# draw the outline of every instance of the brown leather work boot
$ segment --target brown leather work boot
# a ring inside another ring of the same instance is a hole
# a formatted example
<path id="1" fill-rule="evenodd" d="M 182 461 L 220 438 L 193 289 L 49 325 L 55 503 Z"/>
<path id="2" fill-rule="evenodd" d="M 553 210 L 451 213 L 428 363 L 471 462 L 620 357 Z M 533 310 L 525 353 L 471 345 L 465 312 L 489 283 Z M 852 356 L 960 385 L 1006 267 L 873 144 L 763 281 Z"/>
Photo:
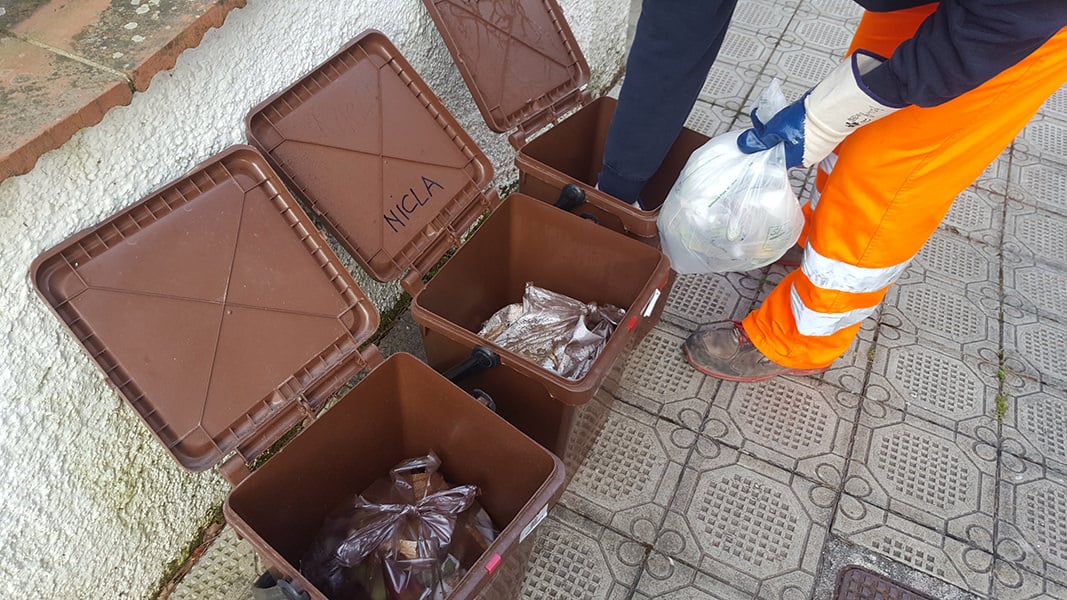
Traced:
<path id="1" fill-rule="evenodd" d="M 793 369 L 776 364 L 766 357 L 751 343 L 740 322 L 728 320 L 702 325 L 688 337 L 683 346 L 690 364 L 699 371 L 714 377 L 731 381 L 746 382 L 760 381 L 781 375 L 810 375 L 825 372 L 827 368 L 813 369 Z"/>

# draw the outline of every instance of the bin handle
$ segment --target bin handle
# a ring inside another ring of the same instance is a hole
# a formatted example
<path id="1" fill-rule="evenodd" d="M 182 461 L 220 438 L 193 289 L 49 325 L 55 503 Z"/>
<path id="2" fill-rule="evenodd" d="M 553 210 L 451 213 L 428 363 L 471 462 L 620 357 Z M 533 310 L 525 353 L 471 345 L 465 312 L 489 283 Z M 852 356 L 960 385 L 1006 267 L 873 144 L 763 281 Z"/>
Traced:
<path id="1" fill-rule="evenodd" d="M 255 582 L 252 589 L 254 600 L 309 600 L 309 594 L 306 592 L 297 592 L 295 588 L 286 580 L 278 580 L 268 571 L 262 574 Z"/>
<path id="2" fill-rule="evenodd" d="M 470 356 L 463 361 L 442 373 L 444 377 L 455 383 L 500 364 L 500 357 L 487 347 L 477 346 L 472 349 Z"/>
<path id="3" fill-rule="evenodd" d="M 554 204 L 556 207 L 569 212 L 575 209 L 586 201 L 586 195 L 584 190 L 576 184 L 568 183 L 563 186 L 558 199 Z"/>

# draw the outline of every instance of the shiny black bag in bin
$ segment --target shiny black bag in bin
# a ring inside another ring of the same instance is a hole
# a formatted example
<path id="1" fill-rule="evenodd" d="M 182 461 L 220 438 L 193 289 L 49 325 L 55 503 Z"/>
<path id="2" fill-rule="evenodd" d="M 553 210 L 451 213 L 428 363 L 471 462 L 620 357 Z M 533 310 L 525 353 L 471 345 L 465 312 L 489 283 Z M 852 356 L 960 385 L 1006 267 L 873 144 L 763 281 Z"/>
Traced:
<path id="1" fill-rule="evenodd" d="M 383 478 L 328 517 L 301 565 L 301 572 L 332 600 L 444 600 L 498 534 L 488 515 L 477 502 L 478 487 L 470 485 L 452 487 L 439 472 L 440 460 L 433 452 L 426 456 L 403 461 L 392 470 L 388 479 Z"/>

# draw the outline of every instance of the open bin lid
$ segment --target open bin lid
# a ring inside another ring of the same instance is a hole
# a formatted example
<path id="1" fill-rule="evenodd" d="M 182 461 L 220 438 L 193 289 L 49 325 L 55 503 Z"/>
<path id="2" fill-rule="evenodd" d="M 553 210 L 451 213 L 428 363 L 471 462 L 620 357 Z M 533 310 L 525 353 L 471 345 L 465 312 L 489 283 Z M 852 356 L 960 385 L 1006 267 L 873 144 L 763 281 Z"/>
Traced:
<path id="1" fill-rule="evenodd" d="M 492 164 L 422 79 L 382 32 L 366 31 L 296 83 L 252 109 L 246 120 L 249 141 L 257 146 L 363 268 L 379 281 L 395 281 L 411 269 L 408 280 L 415 281 L 428 272 L 484 212 L 500 203 L 495 194 L 484 192 L 492 178 Z"/>
<path id="2" fill-rule="evenodd" d="M 375 354 L 360 355 L 359 346 L 378 328 L 378 313 L 257 150 L 237 145 L 210 159 L 186 175 L 102 223 L 77 234 L 37 258 L 30 272 L 38 292 L 180 465 L 195 471 L 210 468 L 235 450 L 247 463 L 314 410 Z"/>
<path id="3" fill-rule="evenodd" d="M 472 2 L 468 0 L 423 0 L 440 32 L 489 127 L 498 133 L 518 129 L 511 139 L 513 145 L 520 147 L 528 136 L 588 100 L 588 94 L 581 89 L 589 82 L 590 70 L 556 0 L 499 0 Z"/>

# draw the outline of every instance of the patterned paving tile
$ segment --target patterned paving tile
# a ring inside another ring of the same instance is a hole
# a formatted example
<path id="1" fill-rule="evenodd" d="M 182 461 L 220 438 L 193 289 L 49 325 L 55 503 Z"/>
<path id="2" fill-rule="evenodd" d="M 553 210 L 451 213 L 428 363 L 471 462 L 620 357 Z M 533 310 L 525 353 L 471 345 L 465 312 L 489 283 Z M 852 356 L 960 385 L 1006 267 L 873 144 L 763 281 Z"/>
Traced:
<path id="1" fill-rule="evenodd" d="M 993 590 L 992 597 L 998 600 L 1061 600 L 1067 597 L 1067 587 L 1020 568 L 1016 565 L 1009 561 L 998 559 L 994 567 L 993 576 Z"/>
<path id="2" fill-rule="evenodd" d="M 987 596 L 990 587 L 993 558 L 989 548 L 979 548 L 941 534 L 852 496 L 846 495 L 841 498 L 834 523 L 833 532 L 853 544 L 872 550 L 881 555 L 983 597 Z"/>
<path id="3" fill-rule="evenodd" d="M 749 32 L 766 34 L 783 31 L 796 11 L 795 7 L 779 2 L 764 2 L 749 0 L 740 0 L 737 4 L 730 23 L 731 28 L 744 30 Z"/>
<path id="4" fill-rule="evenodd" d="M 885 404 L 904 413 L 925 419 L 953 431 L 996 444 L 996 401 L 1000 383 L 996 374 L 1000 364 L 968 357 L 922 342 L 916 338 L 916 343 L 889 348 L 880 348 L 875 354 L 865 397 Z"/>
<path id="5" fill-rule="evenodd" d="M 1019 174 L 1017 169 L 1013 169 L 1014 163 L 1012 146 L 1008 146 L 983 170 L 976 180 L 974 187 L 995 193 L 999 199 L 1007 195 L 1012 198 L 1018 191 Z"/>
<path id="6" fill-rule="evenodd" d="M 980 187 L 971 187 L 958 195 L 952 206 L 940 225 L 940 229 L 959 234 L 970 239 L 980 241 L 994 248 L 999 248 L 1003 226 L 1003 192 L 999 196 L 996 192 Z"/>
<path id="7" fill-rule="evenodd" d="M 630 356 L 623 371 L 618 389 L 614 395 L 624 402 L 640 408 L 649 413 L 659 416 L 697 431 L 718 386 L 718 380 L 707 378 L 689 364 L 681 347 L 689 332 L 661 322 L 642 342 Z"/>
<path id="8" fill-rule="evenodd" d="M 1067 122 L 1050 116 L 1038 115 L 1026 126 L 1014 142 L 1014 150 L 1061 166 L 1067 166 Z"/>
<path id="9" fill-rule="evenodd" d="M 715 104 L 735 112 L 743 106 L 758 77 L 757 72 L 741 69 L 727 63 L 716 63 L 712 67 L 707 78 L 704 83 L 698 97 L 701 101 Z"/>
<path id="10" fill-rule="evenodd" d="M 997 449 L 994 445 L 964 436 L 873 401 L 865 401 L 861 412 L 844 491 L 855 500 L 889 512 L 930 529 L 941 536 L 954 538 L 987 552 L 991 552 L 996 487 Z"/>
<path id="11" fill-rule="evenodd" d="M 1008 253 L 1012 253 L 1035 260 L 1039 264 L 1045 264 L 1060 270 L 1067 270 L 1067 217 L 1011 200 L 1008 204 L 1004 232 L 1004 250 Z"/>
<path id="12" fill-rule="evenodd" d="M 1005 401 L 1008 407 L 1002 428 L 1002 445 L 1004 451 L 1060 473 L 1067 473 L 1067 392 L 1043 386 L 1034 381 L 1019 378 L 1018 382 L 1025 389 L 1006 394 Z"/>
<path id="13" fill-rule="evenodd" d="M 714 574 L 704 573 L 681 561 L 659 552 L 651 552 L 637 585 L 634 600 L 748 600 L 754 597 L 733 587 L 728 583 L 716 578 Z M 800 600 L 808 596 L 797 588 L 789 588 L 781 598 Z"/>
<path id="14" fill-rule="evenodd" d="M 997 283 L 999 279 L 999 260 L 993 249 L 982 244 L 972 242 L 963 237 L 941 230 L 934 233 L 915 257 L 900 281 L 906 283 L 919 276 L 936 278 L 960 285 L 985 282 Z"/>
<path id="15" fill-rule="evenodd" d="M 1021 367 L 1021 373 L 1038 380 L 1054 389 L 1067 390 L 1067 324 L 1037 315 L 1022 313 L 1014 323 L 1004 323 L 1004 356 L 1016 370 Z"/>
<path id="16" fill-rule="evenodd" d="M 558 505 L 538 528 L 538 536 L 526 574 L 520 597 L 524 600 L 551 598 L 565 598 L 577 600 L 619 600 L 627 598 L 636 580 L 646 553 L 644 546 L 609 529 L 596 524 Z"/>
<path id="17" fill-rule="evenodd" d="M 869 376 L 871 359 L 877 355 L 877 347 L 872 341 L 874 333 L 877 329 L 877 322 L 874 318 L 870 318 L 862 324 L 860 333 L 849 349 L 831 365 L 827 372 L 814 377 L 855 395 L 863 395 Z"/>
<path id="18" fill-rule="evenodd" d="M 939 346 L 953 353 L 993 360 L 1000 347 L 999 301 L 997 288 L 989 286 L 964 288 L 910 270 L 897 284 L 890 288 L 883 303 L 878 339 L 879 349 L 928 343 Z"/>
<path id="19" fill-rule="evenodd" d="M 728 29 L 716 60 L 717 64 L 731 65 L 742 71 L 760 73 L 777 45 L 781 30 L 760 32 L 755 32 L 739 28 Z"/>
<path id="20" fill-rule="evenodd" d="M 1032 313 L 1062 323 L 1067 323 L 1067 269 L 1060 270 L 1037 264 L 1034 260 L 1017 256 L 1018 260 L 1005 261 L 1003 268 L 1005 303 L 1021 313 Z"/>
<path id="21" fill-rule="evenodd" d="M 1067 122 L 1067 85 L 1063 86 L 1045 102 L 1039 111 L 1039 114 L 1046 117 Z"/>
<path id="22" fill-rule="evenodd" d="M 811 0 L 801 5 L 801 12 L 808 11 L 806 12 L 818 13 L 820 17 L 829 20 L 842 21 L 856 25 L 862 15 L 863 11 L 862 7 L 857 3 L 849 0 Z"/>
<path id="23" fill-rule="evenodd" d="M 724 382 L 712 404 L 703 433 L 718 441 L 775 465 L 831 487 L 840 488 L 859 401 L 859 397 L 825 383 L 808 378 L 779 378 L 748 384 Z"/>
<path id="24" fill-rule="evenodd" d="M 703 101 L 698 101 L 686 121 L 685 127 L 709 137 L 715 137 L 731 130 L 737 115 L 737 111 Z"/>
<path id="25" fill-rule="evenodd" d="M 814 584 L 815 571 L 837 493 L 828 487 L 816 484 L 703 436 L 698 442 L 655 546 L 663 554 L 692 566 L 704 573 L 711 573 L 734 589 L 754 597 L 771 598 L 793 597 L 798 591 L 807 598 Z"/>
<path id="26" fill-rule="evenodd" d="M 771 6 L 780 6 L 794 11 L 803 4 L 802 0 L 746 0 L 744 1 Z"/>
<path id="27" fill-rule="evenodd" d="M 252 599 L 252 583 L 265 569 L 251 545 L 240 539 L 230 527 L 226 527 L 204 552 L 190 571 L 168 597 L 172 600 L 192 600 L 214 598 Z"/>
<path id="28" fill-rule="evenodd" d="M 858 21 L 853 19 L 846 20 L 823 11 L 804 8 L 797 12 L 788 29 L 783 36 L 783 41 L 808 48 L 830 57 L 837 61 L 843 60 L 849 46 Z"/>
<path id="29" fill-rule="evenodd" d="M 830 56 L 826 50 L 806 47 L 794 38 L 783 37 L 782 41 L 774 51 L 761 75 L 777 77 L 791 84 L 810 87 L 819 83 L 839 63 L 839 59 Z"/>
<path id="30" fill-rule="evenodd" d="M 596 444 L 612 412 L 611 407 L 616 406 L 615 398 L 604 391 L 600 391 L 589 401 L 575 409 L 570 426 L 570 430 L 566 440 L 564 455 L 560 457 L 566 468 L 569 483 L 588 457 Z"/>
<path id="31" fill-rule="evenodd" d="M 1012 171 L 1018 173 L 1018 184 L 1012 187 L 1012 198 L 1048 211 L 1061 215 L 1067 215 L 1067 195 L 1063 194 L 1067 186 L 1067 170 L 1063 166 L 1045 161 L 1029 156 L 1022 152 L 1016 152 L 1012 159 Z"/>
<path id="32" fill-rule="evenodd" d="M 1009 562 L 1021 576 L 1025 572 L 1033 573 L 1062 587 L 1067 585 L 1067 475 L 1018 458 L 1010 454 L 1004 454 L 1001 463 L 999 526 L 996 548 L 998 558 Z M 1002 577 L 1007 582 L 1013 582 L 1011 577 Z"/>
<path id="33" fill-rule="evenodd" d="M 620 402 L 611 407 L 585 460 L 577 470 L 561 501 L 564 506 L 599 524 L 612 528 L 642 542 L 650 543 L 654 541 L 657 529 L 673 497 L 681 473 L 697 437 L 696 432 L 656 417 Z"/>
<path id="34" fill-rule="evenodd" d="M 679 275 L 671 292 L 667 299 L 662 319 L 687 329 L 686 335 L 700 324 L 715 321 L 729 319 L 739 320 L 748 313 L 760 290 L 760 279 L 758 273 L 739 273 L 696 275 Z"/>

